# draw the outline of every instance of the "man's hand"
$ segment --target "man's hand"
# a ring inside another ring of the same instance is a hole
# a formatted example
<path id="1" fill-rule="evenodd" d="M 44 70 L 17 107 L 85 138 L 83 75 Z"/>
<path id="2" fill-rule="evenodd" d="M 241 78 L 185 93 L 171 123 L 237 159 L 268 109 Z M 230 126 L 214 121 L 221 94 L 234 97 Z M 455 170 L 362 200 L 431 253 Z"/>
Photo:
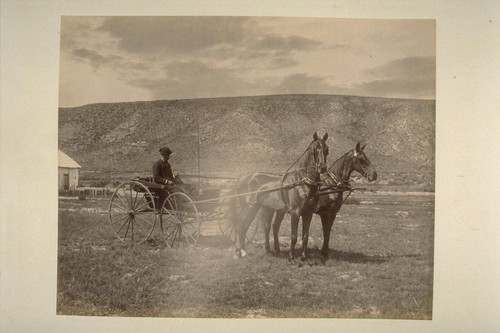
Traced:
<path id="1" fill-rule="evenodd" d="M 167 180 L 166 183 L 167 185 L 171 185 L 175 183 L 174 182 L 170 180 Z"/>

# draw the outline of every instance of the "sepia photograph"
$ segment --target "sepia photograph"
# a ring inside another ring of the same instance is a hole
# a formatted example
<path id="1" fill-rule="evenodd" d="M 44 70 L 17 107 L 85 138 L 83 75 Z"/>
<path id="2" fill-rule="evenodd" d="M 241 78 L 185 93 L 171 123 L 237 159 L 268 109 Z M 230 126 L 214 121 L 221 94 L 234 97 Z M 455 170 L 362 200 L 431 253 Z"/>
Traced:
<path id="1" fill-rule="evenodd" d="M 59 171 L 57 313 L 62 315 L 239 318 L 345 318 L 432 319 L 433 291 L 436 68 L 436 25 L 434 20 L 386 20 L 266 17 L 116 17 L 65 17 L 61 18 L 60 78 L 58 127 Z"/>
<path id="2" fill-rule="evenodd" d="M 255 0 L 169 1 L 110 0 L 99 2 L 48 0 L 35 2 L 6 0 L 0 3 L 0 332 L 304 332 L 499 332 L 500 230 L 496 211 L 500 182 L 494 174 L 500 159 L 494 144 L 500 140 L 498 109 L 500 3 L 490 0 L 479 3 L 432 1 Z"/>

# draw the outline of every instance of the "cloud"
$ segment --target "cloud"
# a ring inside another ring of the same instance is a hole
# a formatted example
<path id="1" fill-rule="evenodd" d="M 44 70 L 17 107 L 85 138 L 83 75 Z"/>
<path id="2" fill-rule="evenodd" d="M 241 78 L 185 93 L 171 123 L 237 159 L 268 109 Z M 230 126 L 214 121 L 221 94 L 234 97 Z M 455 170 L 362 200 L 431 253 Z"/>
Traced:
<path id="1" fill-rule="evenodd" d="M 276 35 L 268 35 L 257 40 L 253 43 L 251 47 L 252 49 L 274 51 L 285 52 L 296 51 L 300 51 L 319 47 L 323 44 L 316 40 L 308 38 L 297 36 L 290 36 L 284 37 Z"/>
<path id="2" fill-rule="evenodd" d="M 305 94 L 309 93 L 320 94 L 328 94 L 332 93 L 332 88 L 329 84 L 325 82 L 326 78 L 323 77 L 310 75 L 302 73 L 290 75 L 284 78 L 280 84 L 276 86 L 272 89 L 274 93 L 281 94 Z"/>
<path id="3" fill-rule="evenodd" d="M 360 94 L 391 97 L 412 98 L 435 98 L 436 76 L 436 68 L 435 57 L 429 56 L 427 57 L 410 57 L 398 59 L 387 63 L 381 66 L 364 71 L 364 72 L 370 79 L 356 85 L 352 88 Z"/>
<path id="4" fill-rule="evenodd" d="M 192 61 L 188 62 L 174 62 L 165 67 L 164 77 L 157 79 L 147 78 L 130 81 L 132 85 L 149 90 L 153 98 L 157 99 L 184 98 L 191 98 L 195 95 L 197 98 L 208 97 L 233 96 L 238 95 L 246 84 L 231 71 L 227 69 L 210 67 L 199 61 Z"/>
<path id="5" fill-rule="evenodd" d="M 340 94 L 412 98 L 435 98 L 435 57 L 416 57 L 416 55 L 435 55 L 435 26 L 427 24 L 422 28 L 420 21 L 401 23 L 394 21 L 309 19 L 254 17 L 91 17 L 74 17 L 64 16 L 61 20 L 61 82 L 74 82 L 61 86 L 61 103 L 65 104 L 66 91 L 82 100 L 81 104 L 105 99 L 109 100 L 154 99 L 169 99 L 297 93 Z M 92 87 L 79 95 L 71 91 L 77 82 L 82 86 Z M 368 69 L 367 54 L 373 54 L 377 57 L 369 60 L 382 65 Z M 398 59 L 386 63 L 386 59 Z"/>
<path id="6" fill-rule="evenodd" d="M 268 69 L 275 69 L 295 66 L 299 64 L 300 62 L 292 58 L 292 54 L 296 54 L 296 52 L 307 51 L 317 49 L 321 47 L 322 43 L 316 40 L 297 36 L 281 36 L 274 34 L 272 35 L 267 35 L 252 42 L 251 41 L 244 50 L 239 52 L 239 59 L 246 60 L 259 59 L 261 67 Z"/>
<path id="7" fill-rule="evenodd" d="M 109 17 L 105 19 L 100 29 L 109 33 L 119 40 L 118 46 L 127 52 L 142 53 L 161 50 L 171 54 L 197 51 L 220 44 L 228 43 L 232 44 L 240 42 L 245 36 L 244 25 L 250 18 L 238 17 L 205 17 L 201 16 L 185 17 Z"/>
<path id="8" fill-rule="evenodd" d="M 71 54 L 77 58 L 83 61 L 88 61 L 91 66 L 96 70 L 101 66 L 120 59 L 122 58 L 118 56 L 105 57 L 98 53 L 94 51 L 83 48 L 72 50 Z"/>
<path id="9" fill-rule="evenodd" d="M 395 97 L 396 98 L 423 98 L 430 99 L 435 98 L 435 80 L 428 78 L 417 78 L 415 79 L 397 79 L 377 80 L 366 82 L 356 86 L 354 90 L 359 92 L 360 95 Z"/>
<path id="10" fill-rule="evenodd" d="M 61 19 L 61 38 L 60 42 L 61 50 L 70 50 L 78 47 L 79 43 L 82 38 L 87 39 L 92 33 L 93 28 L 92 24 L 95 20 L 93 18 L 81 17 L 75 17 L 63 16 Z"/>
<path id="11" fill-rule="evenodd" d="M 366 70 L 366 73 L 372 76 L 382 78 L 403 78 L 408 79 L 415 78 L 435 77 L 436 65 L 436 60 L 434 56 L 428 56 L 426 57 L 408 57 L 392 61 L 376 68 Z"/>
<path id="12" fill-rule="evenodd" d="M 270 64 L 270 67 L 273 68 L 280 68 L 291 67 L 295 65 L 299 64 L 299 62 L 295 60 L 288 57 L 284 57 L 278 56 L 280 57 L 273 58 Z"/>

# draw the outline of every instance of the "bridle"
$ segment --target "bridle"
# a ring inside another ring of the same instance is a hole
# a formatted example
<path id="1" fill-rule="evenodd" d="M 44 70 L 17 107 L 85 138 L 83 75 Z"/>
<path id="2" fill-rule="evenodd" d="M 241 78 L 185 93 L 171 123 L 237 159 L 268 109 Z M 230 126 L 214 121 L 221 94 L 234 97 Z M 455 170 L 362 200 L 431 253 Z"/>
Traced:
<path id="1" fill-rule="evenodd" d="M 306 175 L 303 180 L 310 185 L 318 183 L 314 181 L 308 176 L 312 175 L 315 176 L 311 178 L 317 178 L 317 175 L 321 174 L 323 169 L 326 164 L 326 156 L 328 152 L 328 147 L 323 147 L 321 142 L 319 142 L 320 147 L 319 149 L 312 146 L 315 142 L 320 140 L 316 140 L 311 142 L 307 149 L 302 153 L 299 157 L 284 173 L 283 180 L 288 173 L 290 173 L 290 169 L 295 165 L 308 153 L 313 155 L 313 164 L 314 172 L 309 171 L 311 166 L 306 167 L 302 167 L 294 170 L 295 171 L 305 171 Z M 321 159 L 319 155 L 323 156 L 323 161 L 319 160 Z M 316 150 L 321 150 L 321 153 L 320 153 Z M 324 149 L 326 149 L 327 151 L 325 154 Z"/>
<path id="2" fill-rule="evenodd" d="M 356 150 L 351 150 L 339 158 L 331 164 L 332 166 L 342 159 L 347 159 L 352 152 L 352 155 L 355 160 L 353 163 L 357 162 L 361 164 L 360 158 L 360 153 L 356 152 Z M 341 185 L 345 185 L 345 183 L 349 181 L 347 180 L 343 180 L 332 171 L 329 171 L 325 174 L 334 181 L 337 186 Z M 360 173 L 363 177 L 368 178 L 369 174 L 362 166 L 359 170 L 353 166 L 352 167 L 352 171 L 356 171 Z M 344 169 L 340 172 L 344 173 L 345 169 Z M 350 174 L 350 171 L 346 173 Z"/>
<path id="3" fill-rule="evenodd" d="M 320 156 L 318 156 L 317 148 L 313 147 L 313 145 L 316 141 L 311 142 L 308 147 L 299 157 L 285 172 L 282 177 L 281 182 L 281 193 L 282 199 L 285 204 L 285 208 L 288 213 L 290 211 L 289 202 L 285 193 L 288 190 L 296 186 L 302 185 L 306 185 L 311 187 L 312 193 L 316 193 L 320 189 L 322 182 L 317 179 L 319 175 L 324 167 L 326 159 L 326 154 L 324 151 L 325 148 L 328 149 L 328 147 L 323 147 L 323 143 L 319 143 L 323 160 L 323 161 L 320 160 Z M 290 169 L 300 161 L 307 153 L 311 154 L 312 149 L 314 173 L 311 173 L 309 170 L 312 166 L 298 168 L 291 172 L 300 172 L 305 171 L 306 175 L 298 181 L 292 184 L 284 185 L 285 180 L 287 176 L 290 172 Z M 310 178 L 309 175 L 313 175 L 314 180 Z"/>
<path id="4" fill-rule="evenodd" d="M 320 148 L 318 149 L 313 149 L 314 166 L 317 174 L 321 174 L 323 168 L 326 168 L 326 157 L 328 154 L 328 148 L 325 143 L 319 142 Z M 321 153 L 318 153 L 318 150 L 321 150 Z M 324 144 L 327 147 L 323 147 Z M 317 155 L 319 154 L 320 156 Z"/>

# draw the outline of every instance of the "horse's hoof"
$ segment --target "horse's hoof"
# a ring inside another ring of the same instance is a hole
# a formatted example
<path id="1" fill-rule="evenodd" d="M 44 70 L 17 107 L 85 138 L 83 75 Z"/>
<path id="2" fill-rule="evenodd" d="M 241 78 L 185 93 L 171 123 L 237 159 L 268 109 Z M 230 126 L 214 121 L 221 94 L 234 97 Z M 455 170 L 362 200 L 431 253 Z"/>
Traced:
<path id="1" fill-rule="evenodd" d="M 247 252 L 245 250 L 241 250 L 240 257 L 242 258 L 247 256 Z"/>
<path id="2" fill-rule="evenodd" d="M 244 256 L 245 254 L 246 256 L 246 253 L 244 254 L 243 255 L 244 251 L 240 249 L 239 249 L 237 250 L 236 250 L 234 255 L 233 258 L 234 259 L 238 259 Z"/>

